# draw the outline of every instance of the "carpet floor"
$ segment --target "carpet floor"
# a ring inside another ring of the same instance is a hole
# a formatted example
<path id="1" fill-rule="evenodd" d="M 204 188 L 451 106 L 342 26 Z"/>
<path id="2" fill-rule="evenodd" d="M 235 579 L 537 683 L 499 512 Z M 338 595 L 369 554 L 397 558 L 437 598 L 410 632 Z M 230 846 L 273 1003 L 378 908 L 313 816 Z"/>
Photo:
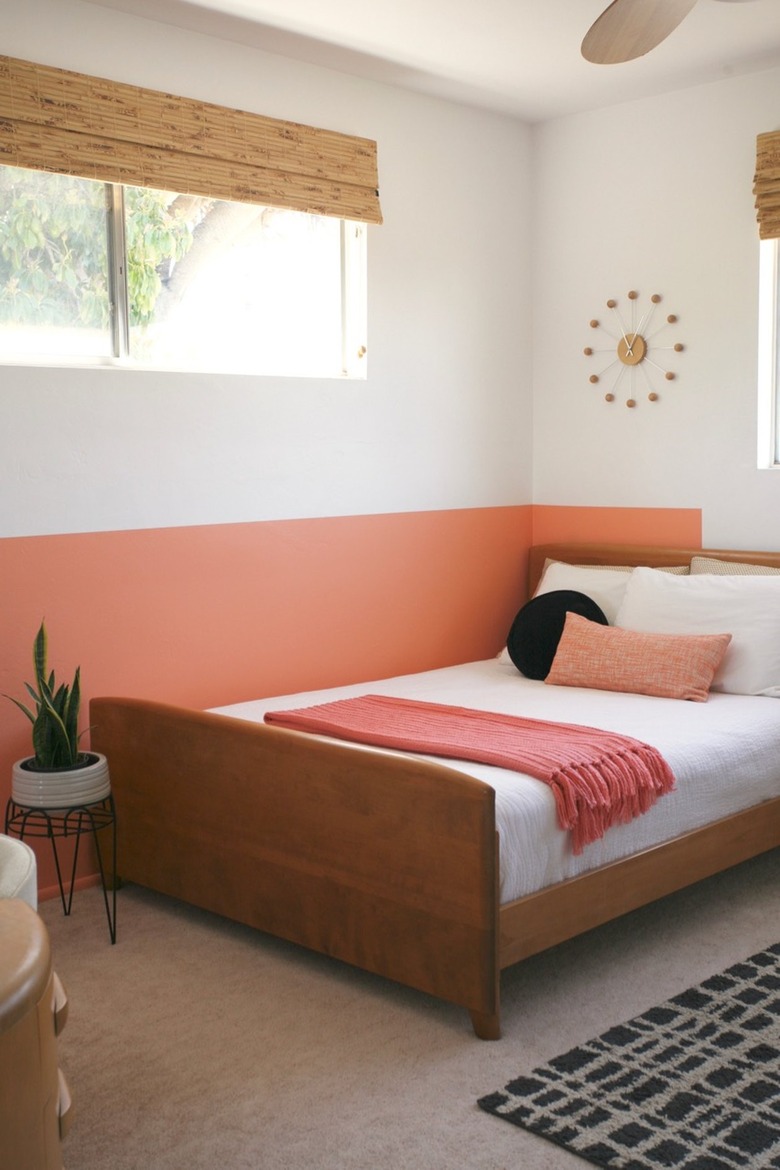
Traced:
<path id="1" fill-rule="evenodd" d="M 780 1170 L 780 942 L 625 1022 L 509 1082 L 504 1088 L 479 1100 L 481 1108 L 573 1151 L 591 1163 L 612 1170 Z"/>
<path id="2" fill-rule="evenodd" d="M 100 891 L 78 890 L 68 919 L 55 899 L 40 907 L 51 935 L 54 961 L 70 997 L 70 1014 L 60 1041 L 60 1060 L 74 1098 L 73 1125 L 64 1145 L 65 1170 L 420 1170 L 576 1170 L 583 1159 L 525 1130 L 498 1121 L 475 1104 L 487 1091 L 634 1016 L 777 942 L 780 913 L 780 849 L 512 967 L 502 975 L 503 1040 L 491 1044 L 474 1038 L 466 1011 L 131 885 L 118 892 L 118 941 L 111 947 Z"/>

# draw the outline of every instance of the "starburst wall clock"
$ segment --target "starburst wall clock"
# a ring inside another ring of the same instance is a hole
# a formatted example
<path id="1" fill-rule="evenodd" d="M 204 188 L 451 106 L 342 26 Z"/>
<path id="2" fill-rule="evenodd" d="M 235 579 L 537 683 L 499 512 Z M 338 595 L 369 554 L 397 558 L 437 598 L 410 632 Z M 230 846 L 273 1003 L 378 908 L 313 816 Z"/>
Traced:
<path id="1" fill-rule="evenodd" d="M 589 322 L 591 329 L 599 331 L 599 340 L 610 339 L 610 344 L 586 346 L 583 352 L 588 359 L 608 355 L 610 360 L 589 378 L 591 385 L 606 384 L 605 402 L 614 403 L 620 394 L 626 393 L 625 403 L 628 408 L 636 407 L 638 397 L 642 392 L 651 403 L 660 401 L 659 386 L 665 381 L 673 381 L 676 377 L 663 354 L 681 353 L 685 349 L 680 341 L 663 345 L 669 329 L 677 324 L 679 318 L 673 313 L 660 318 L 659 307 L 663 299 L 660 294 L 653 294 L 646 309 L 642 310 L 639 293 L 633 290 L 627 293 L 628 311 L 622 310 L 617 299 L 609 299 L 605 304 L 611 315 L 607 323 L 594 318 Z"/>

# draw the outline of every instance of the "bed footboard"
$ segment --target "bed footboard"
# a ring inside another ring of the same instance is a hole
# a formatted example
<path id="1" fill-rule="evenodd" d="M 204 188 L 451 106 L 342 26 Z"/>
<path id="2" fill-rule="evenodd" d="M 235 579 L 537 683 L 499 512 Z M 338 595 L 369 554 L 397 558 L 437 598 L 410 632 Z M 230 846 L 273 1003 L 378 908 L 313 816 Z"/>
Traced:
<path id="1" fill-rule="evenodd" d="M 117 810 L 119 875 L 126 879 L 342 960 L 467 1008 L 478 1036 L 488 1039 L 499 1037 L 497 847 L 493 790 L 488 785 L 433 763 L 362 750 L 232 718 L 139 700 L 101 698 L 91 701 L 92 745 L 108 757 Z"/>

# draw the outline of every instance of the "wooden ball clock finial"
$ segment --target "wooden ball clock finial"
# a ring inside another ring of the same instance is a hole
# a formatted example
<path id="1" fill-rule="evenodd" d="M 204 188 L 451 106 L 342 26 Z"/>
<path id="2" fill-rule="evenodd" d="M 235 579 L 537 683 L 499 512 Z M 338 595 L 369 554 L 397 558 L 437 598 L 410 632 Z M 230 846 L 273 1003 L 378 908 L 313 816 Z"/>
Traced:
<path id="1" fill-rule="evenodd" d="M 676 373 L 661 364 L 661 352 L 666 351 L 680 354 L 686 347 L 680 342 L 666 346 L 655 340 L 660 333 L 678 322 L 677 314 L 670 314 L 653 329 L 653 320 L 656 309 L 663 299 L 661 294 L 655 293 L 649 297 L 649 307 L 642 311 L 640 294 L 636 289 L 626 293 L 629 306 L 628 320 L 621 312 L 618 299 L 610 298 L 605 303 L 612 317 L 608 325 L 595 318 L 589 321 L 590 329 L 599 330 L 611 340 L 603 349 L 589 344 L 582 352 L 588 359 L 603 354 L 610 358 L 607 365 L 589 377 L 590 384 L 597 384 L 612 374 L 613 381 L 609 392 L 604 395 L 605 402 L 615 402 L 622 379 L 627 378 L 630 385 L 625 404 L 632 409 L 637 406 L 637 382 L 639 378 L 646 391 L 647 402 L 656 403 L 661 399 L 653 384 L 653 378 L 661 378 L 668 382 L 676 380 Z"/>

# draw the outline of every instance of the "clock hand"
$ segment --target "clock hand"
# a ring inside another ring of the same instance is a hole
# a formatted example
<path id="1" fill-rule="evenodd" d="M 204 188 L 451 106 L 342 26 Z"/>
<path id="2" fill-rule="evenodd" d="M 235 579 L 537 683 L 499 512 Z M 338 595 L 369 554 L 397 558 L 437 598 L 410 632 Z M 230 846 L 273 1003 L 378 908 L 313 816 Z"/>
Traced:
<path id="1" fill-rule="evenodd" d="M 629 343 L 625 326 L 620 313 L 617 308 L 617 303 L 613 300 L 607 301 L 607 306 L 611 309 L 618 320 L 619 327 L 621 332 L 621 338 L 626 350 L 626 356 L 632 356 L 632 352 L 631 345 L 634 343 Z"/>
<path id="2" fill-rule="evenodd" d="M 632 335 L 630 345 L 626 336 L 624 339 L 626 344 L 628 357 L 633 357 L 633 346 L 636 344 L 637 338 L 644 335 L 645 326 L 649 319 L 655 307 L 654 303 L 644 314 L 641 318 L 639 323 Z"/>

